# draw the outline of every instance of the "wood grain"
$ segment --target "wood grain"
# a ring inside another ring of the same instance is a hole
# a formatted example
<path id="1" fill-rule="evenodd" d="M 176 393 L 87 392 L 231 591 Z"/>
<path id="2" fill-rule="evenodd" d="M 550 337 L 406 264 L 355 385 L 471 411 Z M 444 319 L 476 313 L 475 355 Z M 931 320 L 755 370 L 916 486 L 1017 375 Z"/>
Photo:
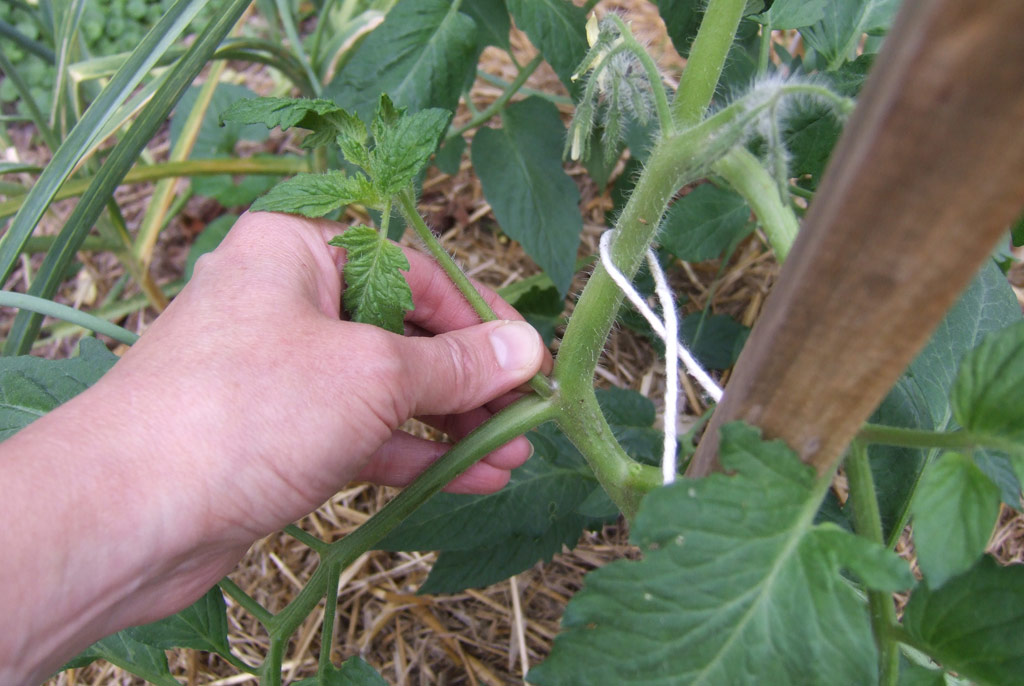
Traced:
<path id="1" fill-rule="evenodd" d="M 739 360 L 730 383 L 687 473 L 699 477 L 717 468 L 718 427 L 738 418 L 762 427 L 765 437 L 783 439 L 821 473 L 832 466 L 860 427 L 923 345 L 1024 205 L 1024 3 L 1019 0 L 907 0 L 866 84 L 859 104 L 845 130 L 792 251 Z"/>

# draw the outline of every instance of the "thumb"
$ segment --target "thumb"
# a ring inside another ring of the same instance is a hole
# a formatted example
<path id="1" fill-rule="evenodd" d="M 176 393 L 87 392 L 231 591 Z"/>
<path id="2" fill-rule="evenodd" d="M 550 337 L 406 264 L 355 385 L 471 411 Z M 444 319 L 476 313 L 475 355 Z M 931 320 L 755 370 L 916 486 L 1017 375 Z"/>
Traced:
<path id="1" fill-rule="evenodd" d="M 544 345 L 538 333 L 527 323 L 520 321 L 494 321 L 448 332 L 432 337 L 403 338 L 401 356 L 406 368 L 407 389 L 412 415 L 432 414 L 437 415 L 461 413 L 480 406 L 523 384 L 539 371 L 544 359 Z"/>

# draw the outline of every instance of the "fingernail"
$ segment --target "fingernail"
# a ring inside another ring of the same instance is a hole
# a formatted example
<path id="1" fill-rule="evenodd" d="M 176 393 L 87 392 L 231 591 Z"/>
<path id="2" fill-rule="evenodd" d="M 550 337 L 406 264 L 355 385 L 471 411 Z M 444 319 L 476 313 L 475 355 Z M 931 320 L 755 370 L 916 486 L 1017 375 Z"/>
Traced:
<path id="1" fill-rule="evenodd" d="M 534 364 L 537 358 L 537 347 L 538 341 L 537 334 L 530 325 L 524 322 L 508 321 L 493 329 L 490 334 L 490 339 L 496 360 L 502 369 L 508 371 L 515 371 Z"/>

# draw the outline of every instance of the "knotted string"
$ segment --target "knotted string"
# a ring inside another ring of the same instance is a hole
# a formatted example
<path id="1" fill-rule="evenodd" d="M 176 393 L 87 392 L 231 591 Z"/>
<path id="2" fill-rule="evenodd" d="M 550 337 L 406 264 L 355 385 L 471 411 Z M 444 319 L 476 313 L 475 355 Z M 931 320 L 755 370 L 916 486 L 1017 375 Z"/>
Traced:
<path id="1" fill-rule="evenodd" d="M 666 343 L 666 382 L 663 456 L 661 465 L 664 485 L 675 481 L 677 466 L 677 440 L 676 423 L 679 393 L 678 360 L 682 360 L 688 372 L 715 402 L 720 402 L 723 391 L 678 339 L 678 320 L 673 296 L 664 273 L 653 250 L 647 249 L 647 260 L 655 282 L 655 291 L 665 318 L 664 322 L 657 317 L 638 292 L 614 264 L 611 257 L 609 247 L 612 231 L 608 230 L 601 236 L 599 246 L 601 263 L 617 285 L 648 322 L 655 333 Z"/>

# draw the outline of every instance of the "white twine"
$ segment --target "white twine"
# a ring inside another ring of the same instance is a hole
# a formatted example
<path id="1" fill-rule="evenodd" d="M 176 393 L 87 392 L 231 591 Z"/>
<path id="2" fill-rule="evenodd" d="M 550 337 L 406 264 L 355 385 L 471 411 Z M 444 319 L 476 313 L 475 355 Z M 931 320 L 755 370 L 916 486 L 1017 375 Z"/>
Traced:
<path id="1" fill-rule="evenodd" d="M 666 382 L 663 456 L 662 461 L 663 484 L 674 483 L 677 467 L 676 455 L 677 451 L 676 424 L 679 394 L 678 360 L 682 360 L 688 372 L 715 402 L 719 402 L 723 393 L 721 388 L 700 365 L 688 350 L 678 339 L 678 321 L 673 295 L 654 252 L 648 249 L 647 260 L 655 282 L 655 289 L 665 320 L 659 319 L 632 285 L 612 261 L 609 248 L 612 231 L 608 230 L 600 237 L 599 247 L 601 262 L 613 280 L 639 312 L 644 316 L 656 334 L 666 343 Z"/>

